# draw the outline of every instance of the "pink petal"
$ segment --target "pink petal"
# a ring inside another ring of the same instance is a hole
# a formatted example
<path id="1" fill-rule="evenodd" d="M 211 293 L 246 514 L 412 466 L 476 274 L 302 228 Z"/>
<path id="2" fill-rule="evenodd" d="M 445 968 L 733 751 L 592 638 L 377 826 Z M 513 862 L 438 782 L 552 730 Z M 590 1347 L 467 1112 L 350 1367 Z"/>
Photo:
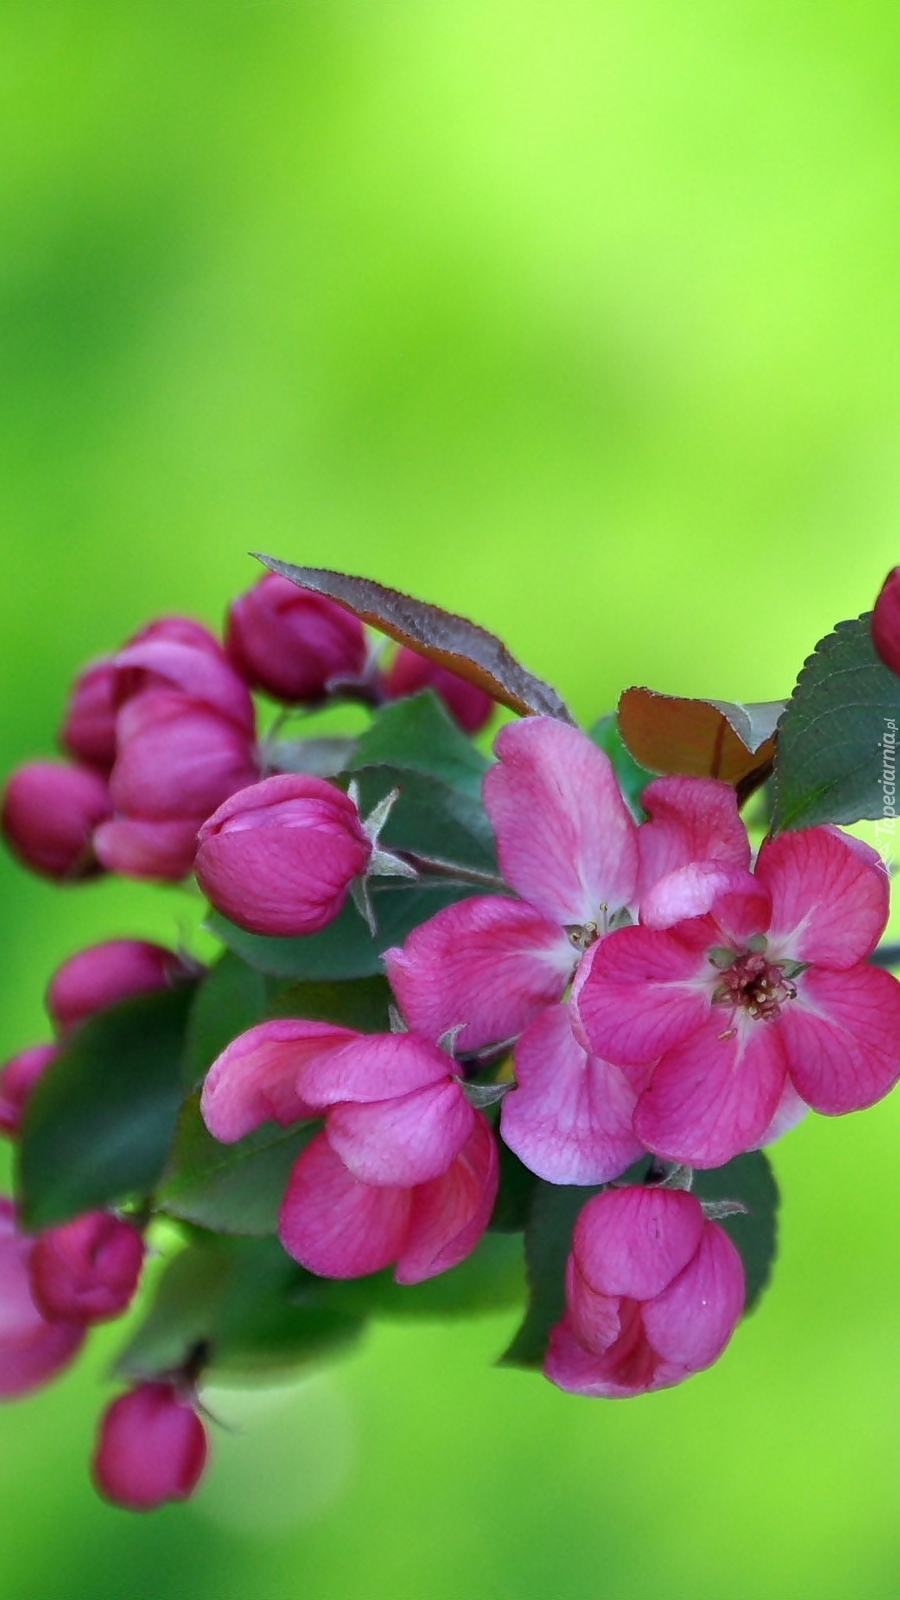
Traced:
<path id="1" fill-rule="evenodd" d="M 746 830 L 738 812 L 736 794 L 731 785 L 716 779 L 697 777 L 661 777 L 648 784 L 641 794 L 641 802 L 650 817 L 638 830 L 641 905 L 648 890 L 662 877 L 693 862 L 716 862 L 747 869 L 750 863 L 750 845 Z"/>
<path id="2" fill-rule="evenodd" d="M 721 1354 L 743 1312 L 745 1299 L 745 1279 L 741 1255 L 723 1230 L 711 1222 L 706 1222 L 697 1253 L 669 1287 L 644 1306 L 644 1326 L 648 1339 L 662 1361 L 680 1366 L 686 1375 L 709 1366 Z"/>
<path id="3" fill-rule="evenodd" d="M 582 924 L 597 920 L 603 905 L 612 911 L 632 903 L 637 882 L 637 829 L 621 795 L 608 757 L 577 729 L 550 718 L 530 717 L 501 727 L 494 744 L 499 763 L 485 774 L 483 798 L 496 835 L 501 872 L 508 883 L 526 900 L 562 924 Z"/>
<path id="4" fill-rule="evenodd" d="M 575 1331 L 571 1317 L 567 1315 L 552 1329 L 543 1368 L 544 1375 L 557 1386 L 568 1392 L 592 1397 L 611 1398 L 624 1398 L 632 1396 L 636 1392 L 633 1387 L 625 1387 L 610 1376 L 605 1362 L 582 1344 Z"/>
<path id="5" fill-rule="evenodd" d="M 660 879 L 646 892 L 641 904 L 641 922 L 644 926 L 661 929 L 676 928 L 682 921 L 713 916 L 720 932 L 714 936 L 720 943 L 723 933 L 740 943 L 751 933 L 767 928 L 770 907 L 768 894 L 748 871 L 714 862 L 695 862 L 676 869 Z M 693 930 L 685 930 L 694 948 L 699 944 Z"/>
<path id="6" fill-rule="evenodd" d="M 369 1186 L 352 1177 L 322 1132 L 307 1146 L 295 1163 L 280 1210 L 279 1236 L 286 1251 L 310 1271 L 324 1277 L 351 1278 L 377 1271 L 396 1259 L 406 1239 L 411 1203 L 411 1190 Z"/>
<path id="7" fill-rule="evenodd" d="M 762 1148 L 777 1140 L 799 1123 L 811 1108 L 796 1091 L 789 1076 L 785 1081 L 781 1096 L 771 1121 L 754 1148 Z"/>
<path id="8" fill-rule="evenodd" d="M 484 1233 L 492 1212 L 499 1182 L 499 1161 L 493 1132 L 483 1114 L 477 1114 L 468 1140 L 445 1175 L 413 1190 L 408 1235 L 397 1262 L 394 1276 L 398 1283 L 414 1283 L 452 1268 L 471 1253 Z"/>
<path id="9" fill-rule="evenodd" d="M 321 1109 L 344 1102 L 365 1103 L 391 1100 L 430 1086 L 446 1083 L 455 1069 L 453 1058 L 426 1039 L 405 1033 L 364 1035 L 350 1033 L 342 1050 L 308 1063 L 304 1070 L 303 1094 Z"/>
<path id="10" fill-rule="evenodd" d="M 578 1217 L 573 1236 L 573 1256 L 587 1284 L 598 1293 L 644 1300 L 662 1292 L 691 1260 L 700 1243 L 704 1220 L 699 1201 L 687 1192 L 637 1186 L 606 1190 L 590 1199 Z"/>
<path id="11" fill-rule="evenodd" d="M 93 843 L 96 856 L 108 870 L 132 877 L 177 881 L 192 870 L 197 848 L 197 833 L 202 816 L 184 821 L 148 821 L 140 819 L 118 818 L 104 823 L 95 831 Z"/>
<path id="12" fill-rule="evenodd" d="M 862 964 L 846 972 L 808 970 L 798 981 L 798 999 L 783 1005 L 778 1023 L 785 1044 L 791 1077 L 799 1094 L 819 1113 L 838 1114 L 870 1106 L 889 1091 L 900 1076 L 900 982 L 885 970 Z"/>
<path id="13" fill-rule="evenodd" d="M 671 933 L 633 926 L 612 931 L 590 950 L 580 967 L 573 988 L 573 1001 L 592 1052 L 604 1059 L 626 1064 L 651 1061 L 701 1028 L 710 1011 L 713 971 L 704 953 L 689 948 Z"/>
<path id="14" fill-rule="evenodd" d="M 755 1021 L 739 1016 L 731 1028 L 727 1009 L 717 1007 L 707 1023 L 687 1040 L 665 1054 L 655 1068 L 648 1088 L 640 1097 L 634 1119 L 635 1132 L 647 1149 L 667 1159 L 702 1167 L 716 1167 L 758 1144 L 780 1100 L 787 1071 L 787 1058 L 778 1021 Z"/>
<path id="15" fill-rule="evenodd" d="M 327 1114 L 326 1131 L 330 1143 L 350 1172 L 361 1181 L 379 1186 L 412 1187 L 444 1175 L 468 1138 L 476 1115 L 459 1084 L 446 1077 L 442 1083 L 375 1103 L 336 1105 Z"/>
<path id="16" fill-rule="evenodd" d="M 319 1114 L 319 1108 L 310 1104 L 300 1093 L 300 1074 L 321 1055 L 329 1056 L 356 1036 L 353 1031 L 322 1022 L 290 1019 L 276 1019 L 256 1025 L 238 1036 L 214 1061 L 206 1077 L 201 1097 L 201 1112 L 209 1130 L 216 1139 L 228 1143 L 236 1141 L 269 1119 L 284 1126 Z"/>
<path id="17" fill-rule="evenodd" d="M 128 698 L 165 686 L 213 709 L 252 736 L 254 728 L 254 712 L 252 698 L 243 680 L 230 664 L 217 640 L 210 634 L 207 641 L 187 642 L 164 637 L 144 637 L 134 641 L 118 652 L 113 663 L 117 687 L 124 690 Z"/>
<path id="18" fill-rule="evenodd" d="M 517 1036 L 538 1011 L 560 999 L 575 965 L 576 953 L 564 931 L 528 904 L 498 896 L 478 896 L 450 905 L 413 931 L 402 948 L 389 949 L 384 956 L 389 980 L 411 1029 L 435 1040 L 462 1023 L 456 1042 L 458 1050 L 469 1051 Z"/>
<path id="19" fill-rule="evenodd" d="M 602 1355 L 616 1342 L 622 1330 L 620 1313 L 623 1303 L 622 1296 L 605 1294 L 591 1286 L 581 1270 L 574 1253 L 570 1253 L 566 1264 L 565 1297 L 568 1316 L 580 1342 L 595 1355 Z"/>
<path id="20" fill-rule="evenodd" d="M 603 1183 L 619 1176 L 642 1152 L 631 1127 L 637 1094 L 622 1069 L 584 1051 L 573 1035 L 566 1005 L 548 1007 L 528 1027 L 515 1047 L 515 1071 L 517 1086 L 502 1100 L 501 1129 L 503 1140 L 529 1168 L 550 1183 L 573 1185 Z"/>
<path id="21" fill-rule="evenodd" d="M 771 889 L 772 909 L 769 934 L 770 946 L 795 959 L 843 971 L 866 958 L 874 949 L 887 921 L 889 884 L 886 870 L 873 851 L 864 855 L 837 830 L 829 827 L 815 827 L 766 838 L 758 854 L 757 875 Z"/>
<path id="22" fill-rule="evenodd" d="M 71 1361 L 84 1340 L 86 1330 L 78 1323 L 49 1321 L 42 1314 L 34 1300 L 30 1285 L 29 1266 L 35 1240 L 17 1230 L 15 1207 L 4 1196 L 0 1201 L 0 1399 L 14 1397 L 37 1388 L 52 1378 Z"/>

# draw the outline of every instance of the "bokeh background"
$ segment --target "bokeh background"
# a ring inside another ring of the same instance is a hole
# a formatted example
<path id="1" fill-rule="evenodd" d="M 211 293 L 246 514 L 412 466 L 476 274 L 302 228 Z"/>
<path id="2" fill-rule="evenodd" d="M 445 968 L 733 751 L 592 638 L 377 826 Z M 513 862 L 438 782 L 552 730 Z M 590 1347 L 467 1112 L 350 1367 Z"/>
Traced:
<path id="1" fill-rule="evenodd" d="M 47 0 L 0 4 L 1 766 L 49 751 L 71 673 L 157 612 L 182 609 L 213 623 L 256 572 L 248 550 L 367 573 L 491 625 L 587 719 L 609 708 L 625 683 L 747 700 L 782 696 L 819 636 L 867 607 L 900 550 L 900 12 L 885 0 L 688 0 L 117 0 Z M 900 1100 L 839 1122 L 811 1118 L 774 1151 L 785 1207 L 775 1284 L 719 1365 L 680 1389 L 634 1402 L 577 1401 L 529 1375 L 491 1369 L 513 1319 L 380 1329 L 357 1356 L 291 1390 L 215 1398 L 224 1420 L 209 1481 L 190 1506 L 133 1518 L 94 1499 L 84 1467 L 115 1335 L 97 1336 L 85 1363 L 53 1388 L 0 1414 L 0 1593 L 98 1600 L 460 1600 L 719 1599 L 896 1600 L 900 1535 Z M 84 942 L 117 932 L 176 938 L 196 908 L 177 892 L 101 884 L 61 893 L 4 860 L 0 864 L 0 1057 L 45 1035 L 41 991 L 52 966 Z"/>

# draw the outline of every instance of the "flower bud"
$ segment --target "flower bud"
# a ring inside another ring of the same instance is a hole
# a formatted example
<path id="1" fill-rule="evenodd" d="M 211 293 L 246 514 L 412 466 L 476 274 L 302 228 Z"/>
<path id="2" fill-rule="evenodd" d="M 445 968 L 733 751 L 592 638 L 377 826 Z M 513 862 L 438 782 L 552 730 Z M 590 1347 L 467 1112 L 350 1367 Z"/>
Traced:
<path id="1" fill-rule="evenodd" d="M 35 1240 L 19 1231 L 13 1202 L 0 1196 L 0 1399 L 15 1397 L 39 1388 L 71 1361 L 84 1339 L 84 1328 L 70 1321 L 49 1321 L 35 1303 L 30 1283 L 29 1266 Z"/>
<path id="2" fill-rule="evenodd" d="M 87 664 L 77 676 L 71 689 L 64 719 L 60 732 L 60 743 L 73 757 L 106 773 L 111 769 L 116 757 L 116 708 L 113 695 L 114 683 L 113 658 L 105 657 Z"/>
<path id="3" fill-rule="evenodd" d="M 875 648 L 882 661 L 895 673 L 900 673 L 900 566 L 896 566 L 887 576 L 876 600 L 872 617 L 872 635 Z"/>
<path id="4" fill-rule="evenodd" d="M 102 870 L 93 852 L 92 841 L 95 828 L 110 814 L 109 788 L 102 776 L 87 767 L 35 760 L 18 767 L 10 777 L 3 796 L 0 825 L 9 848 L 25 866 L 52 879 L 72 881 L 91 876 Z"/>
<path id="5" fill-rule="evenodd" d="M 85 1018 L 121 1000 L 168 986 L 185 973 L 185 965 L 176 953 L 153 943 L 130 939 L 113 939 L 81 950 L 64 962 L 52 976 L 46 994 L 47 1010 L 58 1033 L 65 1033 Z"/>
<path id="6" fill-rule="evenodd" d="M 146 1382 L 116 1398 L 102 1417 L 92 1464 L 93 1479 L 99 1492 L 112 1503 L 131 1510 L 151 1510 L 168 1501 L 188 1499 L 202 1475 L 207 1459 L 206 1430 L 189 1399 L 182 1397 L 170 1382 Z"/>
<path id="7" fill-rule="evenodd" d="M 233 664 L 249 684 L 287 703 L 317 703 L 325 697 L 332 680 L 357 680 L 365 670 L 367 650 L 363 624 L 351 613 L 328 598 L 302 590 L 277 574 L 269 573 L 233 603 L 228 614 L 225 647 Z"/>
<path id="8" fill-rule="evenodd" d="M 35 1303 L 47 1318 L 86 1325 L 117 1316 L 126 1310 L 137 1288 L 144 1257 L 143 1238 L 131 1224 L 108 1212 L 100 1210 L 86 1213 L 63 1224 L 43 1231 L 35 1240 L 30 1262 L 31 1287 Z"/>
<path id="9" fill-rule="evenodd" d="M 721 1354 L 743 1310 L 746 1284 L 740 1255 L 724 1231 L 706 1218 L 699 1200 L 684 1190 L 642 1187 L 605 1190 L 588 1201 L 577 1219 L 566 1274 L 566 1313 L 552 1331 L 543 1371 L 558 1386 L 572 1392 L 620 1398 L 670 1386 L 711 1364 Z"/>
<path id="10" fill-rule="evenodd" d="M 333 920 L 342 908 L 352 881 L 365 872 L 374 849 L 352 800 L 334 785 L 313 776 L 294 774 L 271 777 L 233 794 L 200 828 L 195 869 L 201 888 L 218 910 L 238 925 L 256 933 L 285 936 L 315 932 Z"/>
<path id="11" fill-rule="evenodd" d="M 0 1131 L 11 1139 L 16 1136 L 28 1100 L 34 1085 L 59 1052 L 55 1044 L 40 1044 L 29 1047 L 10 1058 L 0 1070 Z"/>
<path id="12" fill-rule="evenodd" d="M 218 640 L 203 626 L 189 618 L 175 616 L 158 619 L 136 634 L 113 658 L 115 700 L 118 707 L 148 692 L 162 690 L 178 693 L 197 705 L 213 711 L 252 738 L 255 721 L 252 699 L 245 683 L 229 662 Z"/>
<path id="13" fill-rule="evenodd" d="M 398 651 L 382 683 L 382 690 L 388 699 L 395 699 L 411 695 L 429 687 L 434 691 L 463 731 L 472 735 L 487 723 L 494 709 L 494 701 L 486 691 L 445 667 L 403 645 Z"/>

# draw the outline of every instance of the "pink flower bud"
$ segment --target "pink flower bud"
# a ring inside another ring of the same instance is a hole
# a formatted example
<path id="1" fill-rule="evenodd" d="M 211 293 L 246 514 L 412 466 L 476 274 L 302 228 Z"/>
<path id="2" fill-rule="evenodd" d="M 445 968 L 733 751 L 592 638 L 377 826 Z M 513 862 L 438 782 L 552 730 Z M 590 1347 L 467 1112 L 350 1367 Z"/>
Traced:
<path id="1" fill-rule="evenodd" d="M 141 1235 L 131 1224 L 103 1210 L 89 1212 L 41 1233 L 35 1240 L 30 1262 L 31 1289 L 37 1306 L 47 1318 L 86 1325 L 117 1316 L 129 1306 L 137 1287 L 144 1258 L 144 1245 Z"/>
<path id="2" fill-rule="evenodd" d="M 176 953 L 153 943 L 130 939 L 113 939 L 81 950 L 64 962 L 52 976 L 46 994 L 47 1009 L 57 1032 L 64 1033 L 88 1016 L 129 997 L 168 986 L 185 973 L 185 965 Z"/>
<path id="3" fill-rule="evenodd" d="M 882 661 L 895 673 L 900 673 L 900 566 L 897 566 L 887 575 L 875 603 L 872 619 L 872 635 L 875 648 Z"/>
<path id="4" fill-rule="evenodd" d="M 267 573 L 254 587 L 236 599 L 229 610 L 225 643 L 229 658 L 248 683 L 287 703 L 317 703 L 327 694 L 331 680 L 359 679 L 365 668 L 367 652 L 363 624 L 351 613 L 328 598 L 300 590 L 297 586 L 274 573 Z"/>
<path id="5" fill-rule="evenodd" d="M 116 705 L 120 706 L 146 692 L 160 690 L 175 691 L 198 705 L 214 711 L 251 737 L 254 730 L 254 709 L 247 686 L 228 660 L 218 640 L 206 629 L 188 617 L 166 617 L 151 623 L 131 639 L 114 658 Z"/>
<path id="6" fill-rule="evenodd" d="M 624 1397 L 670 1386 L 713 1363 L 721 1353 L 743 1311 L 746 1284 L 740 1255 L 721 1227 L 705 1218 L 700 1202 L 686 1191 L 644 1187 L 605 1190 L 588 1201 L 578 1217 L 567 1267 L 565 1315 L 552 1331 L 543 1371 L 554 1384 L 572 1392 L 609 1397 Z"/>
<path id="7" fill-rule="evenodd" d="M 29 1097 L 34 1085 L 58 1053 L 58 1046 L 51 1044 L 39 1044 L 25 1049 L 9 1059 L 0 1070 L 0 1131 L 12 1139 L 16 1136 Z"/>
<path id="8" fill-rule="evenodd" d="M 0 825 L 8 846 L 24 865 L 52 879 L 72 881 L 94 875 L 101 870 L 92 848 L 93 831 L 110 813 L 109 788 L 101 775 L 86 767 L 36 760 L 18 767 L 7 782 L 0 813 Z"/>
<path id="9" fill-rule="evenodd" d="M 112 1402 L 102 1417 L 92 1466 L 93 1478 L 98 1491 L 112 1503 L 131 1510 L 151 1510 L 168 1501 L 188 1499 L 202 1475 L 208 1455 L 205 1427 L 188 1399 L 181 1396 L 172 1384 L 165 1382 L 147 1382 L 125 1393 Z"/>
<path id="10" fill-rule="evenodd" d="M 71 690 L 64 720 L 60 732 L 60 742 L 72 756 L 107 773 L 112 768 L 116 754 L 116 708 L 113 697 L 114 673 L 112 658 L 106 657 L 87 664 L 77 676 Z"/>
<path id="11" fill-rule="evenodd" d="M 200 829 L 195 867 L 200 886 L 218 910 L 240 926 L 260 934 L 289 936 L 317 931 L 338 916 L 352 881 L 366 871 L 373 849 L 352 799 L 323 779 L 306 775 L 280 775 L 258 782 L 227 799 Z"/>
<path id="12" fill-rule="evenodd" d="M 461 728 L 469 734 L 475 733 L 489 721 L 494 708 L 494 701 L 487 692 L 459 675 L 404 645 L 398 651 L 381 687 L 389 700 L 411 695 L 426 688 L 433 689 Z"/>
<path id="13" fill-rule="evenodd" d="M 71 1361 L 84 1339 L 84 1329 L 78 1323 L 49 1321 L 35 1303 L 30 1283 L 29 1266 L 35 1240 L 18 1230 L 15 1208 L 9 1199 L 0 1196 L 0 1399 L 15 1397 L 41 1387 Z"/>

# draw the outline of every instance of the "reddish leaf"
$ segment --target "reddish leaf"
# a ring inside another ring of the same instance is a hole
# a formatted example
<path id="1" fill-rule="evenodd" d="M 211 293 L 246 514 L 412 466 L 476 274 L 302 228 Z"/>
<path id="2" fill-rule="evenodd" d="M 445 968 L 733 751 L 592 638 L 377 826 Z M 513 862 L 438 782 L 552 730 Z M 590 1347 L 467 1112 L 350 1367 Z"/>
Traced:
<path id="1" fill-rule="evenodd" d="M 733 785 L 742 801 L 771 774 L 775 750 L 775 727 L 784 707 L 782 701 L 747 705 L 666 695 L 641 687 L 631 687 L 622 694 L 618 710 L 619 727 L 625 743 L 639 764 L 657 773 L 719 777 Z"/>
<path id="2" fill-rule="evenodd" d="M 574 719 L 553 687 L 529 673 L 495 635 L 466 619 L 370 580 L 317 568 L 295 566 L 257 552 L 263 565 L 302 588 L 331 598 L 365 622 L 487 691 L 494 699 L 520 714 L 546 714 L 571 723 Z"/>

